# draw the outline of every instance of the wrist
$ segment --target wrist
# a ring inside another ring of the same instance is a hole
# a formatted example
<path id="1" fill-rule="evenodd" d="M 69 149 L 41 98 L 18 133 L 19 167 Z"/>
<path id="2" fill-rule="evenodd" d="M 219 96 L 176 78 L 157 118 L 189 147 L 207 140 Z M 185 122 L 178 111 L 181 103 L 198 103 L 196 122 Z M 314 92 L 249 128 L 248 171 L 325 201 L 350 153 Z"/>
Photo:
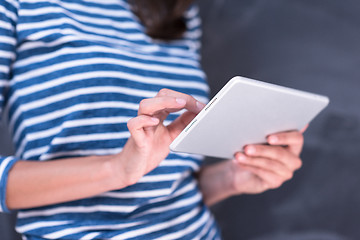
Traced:
<path id="1" fill-rule="evenodd" d="M 232 159 L 232 160 L 227 161 L 228 167 L 228 172 L 227 187 L 229 194 L 229 196 L 240 195 L 245 193 L 244 189 L 243 188 L 243 184 L 239 181 L 237 172 L 239 167 L 238 167 L 236 162 Z"/>
<path id="2" fill-rule="evenodd" d="M 104 164 L 109 177 L 109 181 L 111 190 L 115 190 L 123 188 L 129 185 L 127 181 L 127 177 L 123 175 L 125 174 L 122 167 L 121 166 L 122 153 L 118 153 L 118 154 L 111 155 L 106 159 Z"/>
<path id="3" fill-rule="evenodd" d="M 205 203 L 210 206 L 235 194 L 233 176 L 233 172 L 231 168 L 231 161 L 224 161 L 219 163 L 204 167 L 200 173 L 200 187 L 203 194 L 204 200 Z"/>
<path id="4" fill-rule="evenodd" d="M 97 172 L 98 180 L 94 179 L 94 181 L 98 181 L 98 182 L 103 184 L 103 187 L 105 191 L 110 191 L 115 190 L 121 188 L 121 185 L 124 185 L 123 180 L 119 178 L 119 174 L 120 175 L 117 169 L 116 164 L 117 154 L 113 155 L 111 155 L 95 156 L 95 157 L 99 163 L 97 169 L 94 170 Z"/>
<path id="5" fill-rule="evenodd" d="M 124 151 L 121 152 L 113 155 L 108 159 L 109 163 L 108 165 L 109 169 L 109 174 L 112 184 L 113 190 L 118 189 L 124 188 L 133 184 L 137 183 L 142 176 L 137 169 L 133 169 L 132 166 L 128 167 L 126 166 L 127 160 Z"/>
<path id="6" fill-rule="evenodd" d="M 227 196 L 228 197 L 229 197 L 240 194 L 242 193 L 239 188 L 239 187 L 236 183 L 236 168 L 234 165 L 234 161 L 232 160 L 228 160 L 224 162 L 223 172 L 224 170 L 224 182 L 223 180 L 224 191 L 226 192 Z"/>

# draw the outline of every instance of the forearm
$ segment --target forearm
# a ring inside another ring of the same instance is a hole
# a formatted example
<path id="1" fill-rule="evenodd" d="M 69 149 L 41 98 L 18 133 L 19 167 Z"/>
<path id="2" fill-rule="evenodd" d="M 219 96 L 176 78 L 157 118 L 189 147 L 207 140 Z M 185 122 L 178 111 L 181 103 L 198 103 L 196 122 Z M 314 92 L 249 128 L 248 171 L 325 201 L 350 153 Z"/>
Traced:
<path id="1" fill-rule="evenodd" d="M 206 166 L 202 168 L 199 174 L 199 182 L 201 191 L 203 195 L 204 201 L 206 205 L 210 206 L 223 200 L 233 195 L 234 194 L 233 185 L 232 180 L 231 182 L 233 172 L 231 169 L 230 159 L 219 163 Z"/>
<path id="2" fill-rule="evenodd" d="M 117 174 L 113 166 L 114 156 L 93 156 L 86 157 L 56 160 L 43 162 L 33 161 L 18 161 L 9 172 L 7 187 L 7 195 L 6 199 L 7 205 L 10 209 L 22 209 L 41 206 L 69 201 L 76 200 L 96 195 L 107 191 L 126 186 L 126 182 L 117 178 Z"/>

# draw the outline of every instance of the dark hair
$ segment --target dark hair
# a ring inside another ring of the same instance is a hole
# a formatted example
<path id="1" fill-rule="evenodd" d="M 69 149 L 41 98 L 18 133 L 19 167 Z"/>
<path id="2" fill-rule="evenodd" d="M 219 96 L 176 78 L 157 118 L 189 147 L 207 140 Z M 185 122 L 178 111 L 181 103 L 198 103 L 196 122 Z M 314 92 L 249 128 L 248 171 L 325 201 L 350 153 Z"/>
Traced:
<path id="1" fill-rule="evenodd" d="M 145 26 L 147 35 L 155 39 L 172 40 L 181 38 L 183 34 L 187 29 L 185 20 L 184 15 L 185 11 L 189 8 L 193 0 L 129 0 L 130 5 L 131 3 L 132 10 L 138 17 L 144 26 Z"/>

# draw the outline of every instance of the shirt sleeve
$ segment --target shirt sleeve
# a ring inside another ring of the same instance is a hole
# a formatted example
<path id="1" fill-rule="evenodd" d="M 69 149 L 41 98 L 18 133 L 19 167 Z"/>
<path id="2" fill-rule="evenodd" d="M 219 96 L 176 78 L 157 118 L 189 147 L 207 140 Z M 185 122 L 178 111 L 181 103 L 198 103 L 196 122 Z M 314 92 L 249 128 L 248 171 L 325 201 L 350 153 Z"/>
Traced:
<path id="1" fill-rule="evenodd" d="M 10 211 L 6 205 L 6 188 L 7 184 L 8 174 L 13 165 L 17 162 L 18 159 L 14 157 L 0 157 L 0 212 L 10 212 Z"/>
<path id="2" fill-rule="evenodd" d="M 5 101 L 10 79 L 11 79 L 11 66 L 16 56 L 15 52 L 16 44 L 16 40 L 15 33 L 17 18 L 18 3 L 13 0 L 0 0 L 0 119 L 3 112 Z M 9 157 L 0 156 L 0 212 L 10 212 L 6 205 L 6 188 L 7 184 L 8 174 L 10 170 L 14 164 L 18 159 L 14 157 L 9 156 Z"/>

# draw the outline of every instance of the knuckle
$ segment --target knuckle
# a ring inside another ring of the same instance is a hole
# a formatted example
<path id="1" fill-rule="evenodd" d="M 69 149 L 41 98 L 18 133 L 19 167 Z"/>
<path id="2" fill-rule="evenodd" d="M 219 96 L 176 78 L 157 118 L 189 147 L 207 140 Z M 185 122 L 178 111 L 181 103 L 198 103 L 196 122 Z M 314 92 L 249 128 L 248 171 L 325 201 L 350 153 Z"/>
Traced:
<path id="1" fill-rule="evenodd" d="M 169 94 L 170 90 L 166 88 L 161 89 L 158 93 L 158 96 L 165 96 Z"/>
<path id="2" fill-rule="evenodd" d="M 292 173 L 294 172 L 289 172 L 287 175 L 286 180 L 288 180 L 292 179 L 294 174 Z"/>
<path id="3" fill-rule="evenodd" d="M 279 180 L 275 181 L 272 185 L 272 188 L 275 189 L 281 187 L 283 183 L 281 180 Z"/>
<path id="4" fill-rule="evenodd" d="M 147 98 L 149 99 L 144 99 L 140 101 L 139 105 L 138 114 L 140 115 L 146 113 L 151 110 L 151 101 L 152 99 Z"/>
<path id="5" fill-rule="evenodd" d="M 279 134 L 277 135 L 276 135 L 278 142 L 282 143 L 286 142 L 286 135 L 284 134 Z"/>
<path id="6" fill-rule="evenodd" d="M 261 193 L 262 192 L 263 192 L 269 189 L 272 189 L 272 185 L 271 184 L 267 182 L 263 182 L 263 185 Z"/>
<path id="7" fill-rule="evenodd" d="M 127 125 L 128 129 L 133 129 L 135 126 L 135 120 L 136 122 L 135 118 L 130 119 L 127 123 Z"/>
<path id="8" fill-rule="evenodd" d="M 301 160 L 299 159 L 298 159 L 295 164 L 295 167 L 296 169 L 300 169 L 301 168 L 303 164 Z"/>
<path id="9" fill-rule="evenodd" d="M 257 145 L 253 145 L 255 146 L 250 146 L 250 150 L 252 153 L 256 153 L 258 155 L 263 155 L 265 152 L 264 148 L 262 147 L 264 146 Z"/>
<path id="10" fill-rule="evenodd" d="M 284 150 L 282 147 L 277 147 L 275 153 L 275 157 L 278 159 L 283 159 L 285 155 Z"/>
<path id="11" fill-rule="evenodd" d="M 148 99 L 144 99 L 142 100 L 141 100 L 139 104 L 139 108 L 144 108 L 147 104 Z"/>

